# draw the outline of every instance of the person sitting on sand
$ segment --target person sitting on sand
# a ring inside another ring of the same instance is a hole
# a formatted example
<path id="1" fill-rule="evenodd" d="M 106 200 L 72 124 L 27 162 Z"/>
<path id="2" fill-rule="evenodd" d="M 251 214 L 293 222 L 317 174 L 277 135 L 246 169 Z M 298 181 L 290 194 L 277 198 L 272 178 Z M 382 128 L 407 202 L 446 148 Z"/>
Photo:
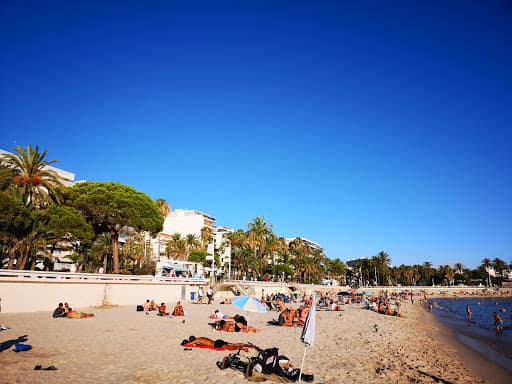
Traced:
<path id="1" fill-rule="evenodd" d="M 229 350 L 233 351 L 236 350 L 242 350 L 246 352 L 251 348 L 259 350 L 259 348 L 253 344 L 239 343 L 230 343 L 219 339 L 214 341 L 214 340 L 204 337 L 198 337 L 190 336 L 189 340 L 183 340 L 181 343 L 182 346 L 187 347 L 206 347 L 214 349 L 218 349 Z"/>
<path id="2" fill-rule="evenodd" d="M 143 306 L 143 310 L 146 312 L 147 312 L 151 310 L 150 307 L 150 301 L 151 300 L 147 299 Z"/>
<path id="3" fill-rule="evenodd" d="M 149 303 L 149 311 L 158 310 L 158 306 L 156 304 L 154 300 L 151 300 Z"/>
<path id="4" fill-rule="evenodd" d="M 290 308 L 286 308 L 281 314 L 283 318 L 284 322 L 284 324 L 282 325 L 290 327 L 295 326 L 294 321 L 296 311 L 295 310 Z"/>
<path id="5" fill-rule="evenodd" d="M 160 306 L 158 308 L 159 313 L 157 314 L 160 316 L 169 316 L 169 312 L 166 312 L 166 305 L 163 301 Z"/>
<path id="6" fill-rule="evenodd" d="M 65 302 L 64 305 L 64 309 L 66 314 L 71 311 L 69 304 L 70 303 Z"/>
<path id="7" fill-rule="evenodd" d="M 63 303 L 59 303 L 57 308 L 54 311 L 52 315 L 53 318 L 61 318 L 66 317 L 66 314 Z"/>
<path id="8" fill-rule="evenodd" d="M 180 301 L 178 301 L 175 306 L 172 315 L 175 316 L 184 316 L 184 311 L 183 306 L 182 306 Z"/>
<path id="9" fill-rule="evenodd" d="M 69 310 L 66 315 L 68 319 L 69 318 L 74 319 L 83 318 L 87 318 L 94 317 L 95 315 L 91 313 L 75 312 L 77 311 L 72 310 L 72 308 L 69 308 Z"/>
<path id="10" fill-rule="evenodd" d="M 385 312 L 386 315 L 395 316 L 400 316 L 397 310 L 391 307 L 393 306 L 387 304 Z"/>

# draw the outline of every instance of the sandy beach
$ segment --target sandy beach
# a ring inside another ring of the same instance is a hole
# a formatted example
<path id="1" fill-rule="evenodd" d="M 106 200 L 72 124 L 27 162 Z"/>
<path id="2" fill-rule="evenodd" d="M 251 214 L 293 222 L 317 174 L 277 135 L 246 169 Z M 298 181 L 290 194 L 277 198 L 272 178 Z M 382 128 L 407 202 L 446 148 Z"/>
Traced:
<path id="1" fill-rule="evenodd" d="M 215 364 L 229 353 L 205 349 L 184 350 L 180 342 L 192 335 L 235 342 L 251 342 L 262 348 L 278 347 L 281 354 L 286 355 L 295 366 L 300 366 L 304 348 L 300 340 L 301 329 L 266 325 L 267 321 L 277 317 L 278 313 L 249 314 L 249 323 L 262 331 L 255 334 L 217 332 L 208 324 L 210 314 L 218 307 L 223 313 L 232 314 L 240 311 L 230 304 L 219 305 L 216 301 L 213 305 L 185 303 L 186 317 L 160 317 L 153 313 L 136 312 L 133 306 L 105 308 L 83 308 L 79 310 L 95 313 L 96 317 L 85 319 L 53 319 L 50 312 L 0 314 L 0 323 L 11 328 L 0 333 L 0 340 L 4 350 L 0 354 L 0 364 L 2 368 L 1 383 L 51 382 L 56 383 L 236 383 L 247 381 L 241 372 L 232 369 L 220 370 Z M 433 335 L 440 334 L 431 314 L 425 312 L 418 304 L 403 304 L 403 318 L 381 315 L 361 308 L 360 304 L 346 305 L 344 311 L 318 311 L 315 344 L 307 350 L 304 372 L 315 374 L 315 383 L 430 383 L 434 382 L 457 383 L 488 383 L 472 371 L 460 359 L 455 344 L 440 341 Z M 16 353 L 10 348 L 4 349 L 13 340 L 25 335 L 33 350 Z M 33 370 L 36 365 L 58 367 L 56 371 Z M 171 309 L 174 303 L 167 303 Z"/>

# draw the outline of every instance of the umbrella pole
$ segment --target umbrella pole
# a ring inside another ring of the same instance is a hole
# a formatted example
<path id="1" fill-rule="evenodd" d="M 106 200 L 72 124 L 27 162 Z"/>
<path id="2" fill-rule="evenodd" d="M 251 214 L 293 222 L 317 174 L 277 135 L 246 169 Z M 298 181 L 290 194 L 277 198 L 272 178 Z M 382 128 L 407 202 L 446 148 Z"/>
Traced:
<path id="1" fill-rule="evenodd" d="M 302 361 L 301 365 L 301 369 L 300 370 L 298 382 L 300 383 L 301 381 L 302 374 L 305 360 L 307 348 L 307 345 L 305 345 Z"/>

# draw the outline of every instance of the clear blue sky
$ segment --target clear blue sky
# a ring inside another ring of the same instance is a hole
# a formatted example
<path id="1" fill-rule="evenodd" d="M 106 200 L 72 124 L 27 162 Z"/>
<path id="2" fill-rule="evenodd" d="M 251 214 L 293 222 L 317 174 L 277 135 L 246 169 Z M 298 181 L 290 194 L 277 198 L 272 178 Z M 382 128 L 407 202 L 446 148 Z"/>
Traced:
<path id="1" fill-rule="evenodd" d="M 60 160 L 59 167 L 75 173 L 78 180 L 123 182 L 155 198 L 165 198 L 173 208 L 198 209 L 216 217 L 218 224 L 243 229 L 255 216 L 265 216 L 279 236 L 307 238 L 322 244 L 328 257 L 344 260 L 389 252 L 393 265 L 431 262 L 435 265 L 462 262 L 473 269 L 486 257 L 512 261 L 512 4 L 507 0 L 361 1 L 66 1 L 29 1 L 5 0 L 0 3 L 0 148 L 33 145 L 48 150 L 48 160 Z"/>

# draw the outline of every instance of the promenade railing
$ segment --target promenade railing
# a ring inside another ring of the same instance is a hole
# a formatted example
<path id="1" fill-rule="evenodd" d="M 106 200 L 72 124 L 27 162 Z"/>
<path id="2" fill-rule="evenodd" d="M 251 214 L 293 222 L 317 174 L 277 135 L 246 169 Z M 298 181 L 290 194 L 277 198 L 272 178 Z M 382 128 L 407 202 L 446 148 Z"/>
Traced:
<path id="1" fill-rule="evenodd" d="M 62 282 L 62 280 L 86 282 L 103 282 L 107 281 L 116 282 L 138 282 L 147 283 L 162 282 L 186 284 L 206 284 L 209 280 L 205 278 L 181 277 L 164 277 L 149 275 L 136 275 L 114 274 L 85 273 L 67 272 L 29 271 L 25 270 L 0 269 L 0 282 L 13 279 L 31 281 L 41 281 L 50 282 L 55 281 Z"/>

